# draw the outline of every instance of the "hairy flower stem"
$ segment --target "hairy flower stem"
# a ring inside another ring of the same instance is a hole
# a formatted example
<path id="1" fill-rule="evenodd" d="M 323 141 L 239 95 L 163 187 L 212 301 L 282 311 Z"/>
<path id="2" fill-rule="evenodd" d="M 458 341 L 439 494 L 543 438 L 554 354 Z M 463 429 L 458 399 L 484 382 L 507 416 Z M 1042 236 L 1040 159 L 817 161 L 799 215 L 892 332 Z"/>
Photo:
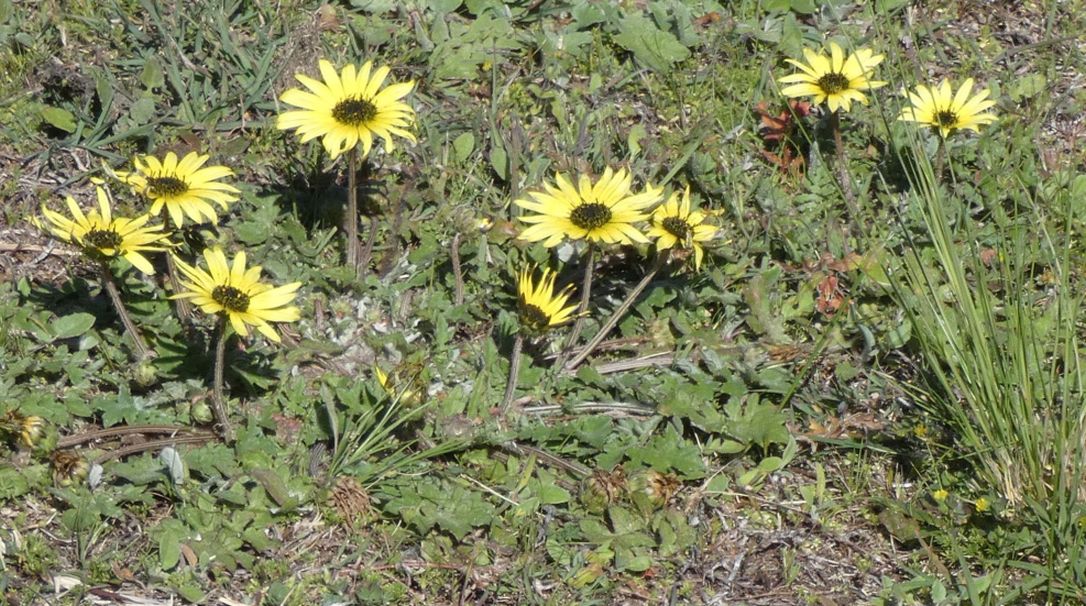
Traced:
<path id="1" fill-rule="evenodd" d="M 509 374 L 505 392 L 500 408 L 500 413 L 504 417 L 511 405 L 518 381 L 520 366 L 520 361 L 524 339 L 522 334 L 518 332 L 515 337 L 510 357 L 510 361 Z"/>
<path id="2" fill-rule="evenodd" d="M 567 371 L 573 371 L 591 354 L 615 327 L 619 321 L 623 317 L 664 265 L 669 257 L 670 249 L 666 249 L 657 253 L 655 261 L 653 265 L 641 280 L 628 294 L 626 298 L 615 310 L 585 347 L 563 368 Z"/>
<path id="3" fill-rule="evenodd" d="M 228 339 L 226 317 L 219 318 L 216 330 L 216 345 L 213 372 L 212 412 L 215 418 L 218 431 L 223 438 L 230 442 L 233 431 L 226 412 L 223 390 L 223 383 L 226 343 Z"/>
<path id="4" fill-rule="evenodd" d="M 141 361 L 151 357 L 151 352 L 139 331 L 129 315 L 124 305 L 114 277 L 107 263 L 101 263 L 100 268 L 100 277 L 103 288 L 107 293 L 126 331 L 132 339 Z"/>
<path id="5" fill-rule="evenodd" d="M 933 168 L 934 172 L 934 176 L 937 183 L 942 182 L 944 169 L 946 162 L 947 153 L 946 149 L 945 138 L 940 137 L 938 148 L 936 153 L 935 164 Z"/>
<path id="6" fill-rule="evenodd" d="M 358 236 L 358 214 L 357 191 L 358 152 L 357 146 L 348 151 L 348 185 L 347 208 L 343 219 L 347 242 L 346 249 L 346 264 L 357 272 L 359 267 L 360 249 L 360 244 Z"/>
<path id="7" fill-rule="evenodd" d="M 179 280 L 179 273 L 174 259 L 171 253 L 167 252 L 165 255 L 170 290 L 174 293 L 182 292 L 182 288 Z M 175 310 L 183 326 L 189 327 L 192 310 L 188 299 L 174 299 Z M 166 208 L 163 206 L 162 215 L 162 219 L 167 228 L 176 232 L 176 228 L 171 225 L 170 218 Z"/>
<path id="8" fill-rule="evenodd" d="M 589 301 L 593 277 L 593 273 L 595 246 L 595 242 L 589 241 L 584 256 L 585 265 L 581 293 L 581 299 L 576 313 L 577 317 L 565 345 L 556 359 L 553 368 L 560 370 L 565 366 L 566 361 L 575 345 L 582 329 Z"/>
<path id="9" fill-rule="evenodd" d="M 859 214 L 854 193 L 852 187 L 852 182 L 848 166 L 848 162 L 841 130 L 839 109 L 830 113 L 829 120 L 830 127 L 833 135 L 835 152 L 835 162 L 837 170 L 837 176 L 850 216 L 850 223 L 855 229 L 855 234 L 858 235 L 862 233 L 858 226 Z"/>

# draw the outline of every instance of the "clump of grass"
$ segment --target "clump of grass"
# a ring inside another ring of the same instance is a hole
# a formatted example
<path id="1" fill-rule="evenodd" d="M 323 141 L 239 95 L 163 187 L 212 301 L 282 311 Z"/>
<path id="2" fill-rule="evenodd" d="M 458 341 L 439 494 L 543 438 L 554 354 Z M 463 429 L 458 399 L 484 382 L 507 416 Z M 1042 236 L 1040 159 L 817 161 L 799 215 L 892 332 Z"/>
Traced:
<path id="1" fill-rule="evenodd" d="M 1086 496 L 1086 408 L 1083 404 L 1086 375 L 1077 328 L 1082 318 L 1081 297 L 1071 268 L 1074 249 L 1073 202 L 1065 187 L 1051 187 L 1048 200 L 1031 199 L 1024 186 L 1014 220 L 995 221 L 996 257 L 982 255 L 978 228 L 968 219 L 954 229 L 946 211 L 953 199 L 914 138 L 908 148 L 917 160 L 909 172 L 910 202 L 917 206 L 930 247 L 911 241 L 903 263 L 892 275 L 895 296 L 914 328 L 918 350 L 926 366 L 926 383 L 906 386 L 929 411 L 954 431 L 959 449 L 977 471 L 978 481 L 1007 500 L 1006 515 L 1036 530 L 1039 545 L 1043 546 L 1044 567 L 1022 562 L 1020 567 L 1041 578 L 1050 595 L 1063 595 L 1086 580 L 1079 553 L 1083 550 L 1082 503 Z M 1034 277 L 1038 267 L 1043 268 L 1043 281 Z"/>

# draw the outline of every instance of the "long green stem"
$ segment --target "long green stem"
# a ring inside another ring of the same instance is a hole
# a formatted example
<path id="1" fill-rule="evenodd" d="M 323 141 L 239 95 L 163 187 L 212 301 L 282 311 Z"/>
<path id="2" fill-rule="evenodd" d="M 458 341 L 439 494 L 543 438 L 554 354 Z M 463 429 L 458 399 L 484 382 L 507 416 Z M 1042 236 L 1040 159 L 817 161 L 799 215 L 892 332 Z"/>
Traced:
<path id="1" fill-rule="evenodd" d="M 510 366 L 508 379 L 504 396 L 500 407 L 501 415 L 504 417 L 511 405 L 518 381 L 520 366 L 520 361 L 524 340 L 523 335 L 518 332 L 515 337 L 510 358 Z"/>
<path id="2" fill-rule="evenodd" d="M 165 256 L 170 289 L 175 294 L 182 291 L 181 285 L 179 279 L 179 272 L 172 254 L 168 251 Z M 183 326 L 188 327 L 190 324 L 192 309 L 187 299 L 174 299 L 175 310 Z M 171 224 L 169 214 L 164 206 L 162 212 L 162 219 L 167 228 L 177 233 L 176 229 Z"/>
<path id="3" fill-rule="evenodd" d="M 358 169 L 358 155 L 357 146 L 348 152 L 348 185 L 347 208 L 343 219 L 347 241 L 346 250 L 346 264 L 357 271 L 360 254 L 360 245 L 358 235 L 357 173 Z"/>
<path id="4" fill-rule="evenodd" d="M 629 292 L 626 298 L 615 310 L 591 340 L 565 367 L 565 371 L 571 371 L 575 369 L 592 353 L 614 328 L 664 265 L 669 257 L 670 249 L 659 252 L 653 265 L 638 284 Z"/>
<path id="5" fill-rule="evenodd" d="M 850 217 L 849 223 L 854 229 L 856 235 L 862 234 L 862 230 L 858 227 L 859 213 L 852 187 L 852 181 L 849 170 L 848 162 L 841 130 L 839 109 L 831 112 L 829 117 L 831 130 L 834 138 L 835 156 L 835 161 L 837 172 L 837 176 Z M 845 241 L 846 247 L 848 242 L 847 237 Z"/>
<path id="6" fill-rule="evenodd" d="M 226 318 L 220 317 L 216 330 L 216 344 L 213 373 L 212 411 L 215 417 L 218 430 L 223 437 L 229 441 L 232 432 L 232 428 L 226 412 L 225 401 L 223 390 L 223 383 L 226 343 L 228 338 Z"/>
<path id="7" fill-rule="evenodd" d="M 590 297 L 593 275 L 595 245 L 594 241 L 589 241 L 584 256 L 585 265 L 581 291 L 581 299 L 577 311 L 577 318 L 573 326 L 566 343 L 554 364 L 554 369 L 563 369 L 566 361 L 577 341 L 582 329 Z"/>
<path id="8" fill-rule="evenodd" d="M 934 167 L 934 175 L 937 183 L 941 183 L 943 178 L 943 173 L 946 161 L 947 154 L 945 140 L 944 138 L 940 137 Z"/>
<path id="9" fill-rule="evenodd" d="M 126 310 L 114 277 L 107 263 L 100 263 L 100 277 L 102 285 L 108 296 L 126 331 L 132 339 L 140 360 L 144 360 L 150 357 L 151 352 L 138 329 Z"/>

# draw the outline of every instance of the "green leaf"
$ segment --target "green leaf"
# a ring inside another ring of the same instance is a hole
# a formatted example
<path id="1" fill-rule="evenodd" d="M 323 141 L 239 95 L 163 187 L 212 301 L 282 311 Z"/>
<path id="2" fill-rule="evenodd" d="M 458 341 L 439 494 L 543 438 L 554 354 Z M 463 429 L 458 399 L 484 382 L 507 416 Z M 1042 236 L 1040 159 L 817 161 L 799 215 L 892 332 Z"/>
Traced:
<path id="1" fill-rule="evenodd" d="M 181 541 L 185 535 L 180 528 L 169 528 L 160 534 L 158 542 L 160 565 L 163 571 L 168 571 L 176 567 L 180 560 L 181 553 L 180 548 Z M 175 520 L 168 521 L 176 524 Z"/>
<path id="2" fill-rule="evenodd" d="M 496 174 L 503 180 L 508 179 L 509 173 L 509 160 L 506 151 L 498 144 L 494 144 L 491 149 L 489 159 L 492 167 Z"/>
<path id="3" fill-rule="evenodd" d="M 165 79 L 162 67 L 157 59 L 153 57 L 146 61 L 140 75 L 140 80 L 148 90 L 164 87 Z"/>
<path id="4" fill-rule="evenodd" d="M 463 162 L 467 160 L 474 150 L 475 146 L 475 136 L 470 132 L 465 132 L 457 136 L 453 143 L 454 157 L 457 162 Z"/>
<path id="5" fill-rule="evenodd" d="M 816 12 L 817 8 L 814 0 L 791 0 L 790 5 L 791 10 L 797 13 L 808 15 Z"/>
<path id="6" fill-rule="evenodd" d="M 44 106 L 40 111 L 41 118 L 53 127 L 66 132 L 71 133 L 76 130 L 76 122 L 75 117 L 72 113 L 65 109 L 53 106 Z"/>
<path id="7" fill-rule="evenodd" d="M 141 125 L 149 122 L 154 115 L 155 111 L 155 105 L 153 99 L 146 97 L 142 97 L 133 104 L 129 110 L 129 115 L 134 122 Z"/>
<path id="8" fill-rule="evenodd" d="M 58 318 L 52 325 L 52 330 L 53 336 L 57 339 L 66 339 L 75 338 L 81 336 L 93 327 L 95 320 L 95 316 L 89 313 L 79 312 Z"/>
<path id="9" fill-rule="evenodd" d="M 619 25 L 620 33 L 613 38 L 615 42 L 632 53 L 638 61 L 658 72 L 666 72 L 676 63 L 687 59 L 691 53 L 673 34 L 661 30 L 649 19 L 640 15 L 625 17 Z"/>

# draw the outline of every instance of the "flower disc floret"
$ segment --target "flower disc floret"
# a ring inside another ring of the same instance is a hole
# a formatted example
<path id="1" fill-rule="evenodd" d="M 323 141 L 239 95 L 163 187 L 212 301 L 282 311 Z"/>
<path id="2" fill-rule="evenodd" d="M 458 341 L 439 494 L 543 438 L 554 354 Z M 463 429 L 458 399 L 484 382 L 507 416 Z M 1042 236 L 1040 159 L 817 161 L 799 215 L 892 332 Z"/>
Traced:
<path id="1" fill-rule="evenodd" d="M 414 124 L 415 111 L 401 100 L 414 89 L 414 81 L 383 85 L 391 70 L 386 65 L 375 69 L 370 61 L 358 68 L 351 63 L 338 72 L 329 61 L 322 59 L 319 63 L 322 82 L 298 73 L 295 77 L 307 90 L 292 88 L 283 93 L 280 98 L 283 103 L 297 108 L 281 113 L 277 120 L 277 127 L 282 130 L 295 130 L 303 143 L 318 137 L 332 159 L 360 145 L 363 156 L 368 155 L 376 137 L 384 141 L 386 152 L 394 149 L 394 136 L 414 142 L 416 138 L 408 129 Z"/>
<path id="2" fill-rule="evenodd" d="M 974 81 L 970 78 L 965 80 L 955 94 L 950 83 L 946 78 L 938 86 L 932 87 L 918 85 L 914 91 L 907 93 L 912 106 L 903 109 L 898 120 L 914 122 L 932 127 L 941 137 L 946 138 L 955 131 L 966 129 L 978 132 L 980 126 L 990 124 L 996 120 L 995 114 L 988 111 L 995 105 L 995 101 L 989 99 L 990 93 L 989 89 L 982 89 L 973 94 Z"/>
<path id="3" fill-rule="evenodd" d="M 869 102 L 863 92 L 884 86 L 887 82 L 872 80 L 873 71 L 884 59 L 884 55 L 876 55 L 871 49 L 859 49 L 847 56 L 838 44 L 830 42 L 830 56 L 808 49 L 803 50 L 805 62 L 787 58 L 787 62 L 799 68 L 800 72 L 779 78 L 778 82 L 787 85 L 780 91 L 787 97 L 813 97 L 815 104 L 827 103 L 830 111 L 844 110 L 849 111 L 853 100 L 865 105 Z"/>
<path id="4" fill-rule="evenodd" d="M 580 175 L 576 188 L 562 173 L 556 173 L 554 185 L 544 182 L 543 191 L 529 192 L 527 198 L 515 200 L 515 204 L 532 213 L 521 217 L 522 222 L 530 224 L 520 235 L 520 239 L 528 241 L 542 241 L 545 247 L 553 247 L 565 240 L 584 240 L 608 243 L 628 244 L 649 241 L 634 224 L 647 218 L 642 210 L 660 200 L 661 189 L 650 186 L 643 192 L 635 194 L 631 192 L 632 176 L 624 169 L 615 172 L 609 167 L 595 183 L 586 175 Z"/>
<path id="5" fill-rule="evenodd" d="M 300 310 L 292 304 L 302 283 L 296 282 L 276 287 L 260 281 L 261 267 L 257 266 L 246 268 L 246 253 L 238 252 L 232 264 L 228 263 L 225 255 L 220 248 L 206 249 L 203 254 L 208 271 L 175 259 L 178 268 L 186 279 L 180 280 L 183 290 L 170 298 L 189 298 L 206 313 L 225 316 L 238 334 L 246 338 L 249 334 L 248 326 L 253 326 L 272 341 L 279 342 L 280 338 L 269 322 L 293 322 L 300 318 Z"/>
<path id="6" fill-rule="evenodd" d="M 147 274 L 154 274 L 154 267 L 143 253 L 166 251 L 170 246 L 162 225 L 146 226 L 152 217 L 146 214 L 132 219 L 113 216 L 109 196 L 102 187 L 96 187 L 98 209 L 84 213 L 71 195 L 66 197 L 70 218 L 43 206 L 42 213 L 49 225 L 41 225 L 58 238 L 80 247 L 85 255 L 99 262 L 107 262 L 114 257 L 122 257 L 139 270 Z"/>

